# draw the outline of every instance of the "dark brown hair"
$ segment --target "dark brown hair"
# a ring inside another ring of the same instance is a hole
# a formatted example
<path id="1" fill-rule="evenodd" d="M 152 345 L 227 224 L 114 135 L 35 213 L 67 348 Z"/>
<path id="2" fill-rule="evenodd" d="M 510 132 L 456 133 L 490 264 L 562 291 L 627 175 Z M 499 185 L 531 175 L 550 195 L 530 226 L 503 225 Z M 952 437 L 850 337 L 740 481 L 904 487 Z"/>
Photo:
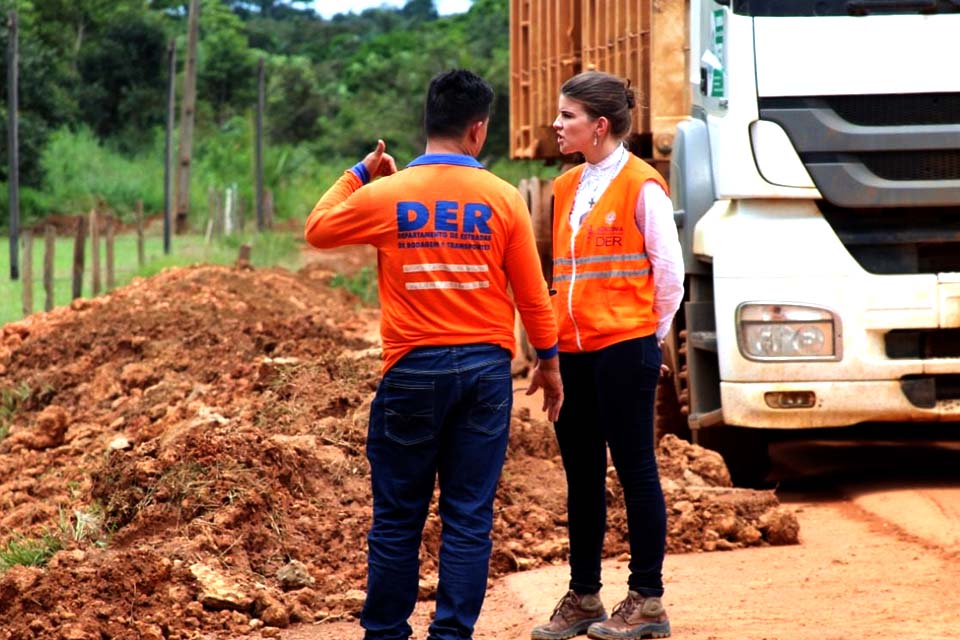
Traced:
<path id="1" fill-rule="evenodd" d="M 462 136 L 471 122 L 489 117 L 494 95 L 491 85 L 473 72 L 462 69 L 453 69 L 434 76 L 429 84 L 425 108 L 425 129 L 428 137 L 454 138 Z"/>
<path id="2" fill-rule="evenodd" d="M 629 82 L 607 73 L 596 71 L 587 71 L 576 75 L 565 82 L 561 88 L 561 94 L 582 104 L 587 114 L 594 119 L 604 116 L 609 121 L 612 134 L 616 137 L 623 137 L 630 131 L 632 123 L 631 112 L 636 103 L 636 98 Z"/>

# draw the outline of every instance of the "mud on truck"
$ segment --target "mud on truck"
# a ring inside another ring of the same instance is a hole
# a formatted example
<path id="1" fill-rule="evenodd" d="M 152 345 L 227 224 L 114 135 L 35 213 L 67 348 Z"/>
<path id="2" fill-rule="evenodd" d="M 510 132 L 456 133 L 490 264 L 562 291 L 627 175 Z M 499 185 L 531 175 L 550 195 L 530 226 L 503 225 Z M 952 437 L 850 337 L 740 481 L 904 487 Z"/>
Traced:
<path id="1" fill-rule="evenodd" d="M 762 479 L 769 466 L 769 440 L 812 430 L 877 422 L 960 421 L 960 0 L 511 0 L 511 155 L 563 163 L 551 129 L 559 85 L 574 73 L 593 68 L 629 78 L 640 93 L 630 148 L 668 176 L 686 268 L 686 296 L 663 352 L 672 373 L 658 393 L 658 430 L 677 433 L 723 453 L 736 482 L 750 484 Z M 533 180 L 525 184 L 548 278 L 550 270 L 550 187 Z"/>

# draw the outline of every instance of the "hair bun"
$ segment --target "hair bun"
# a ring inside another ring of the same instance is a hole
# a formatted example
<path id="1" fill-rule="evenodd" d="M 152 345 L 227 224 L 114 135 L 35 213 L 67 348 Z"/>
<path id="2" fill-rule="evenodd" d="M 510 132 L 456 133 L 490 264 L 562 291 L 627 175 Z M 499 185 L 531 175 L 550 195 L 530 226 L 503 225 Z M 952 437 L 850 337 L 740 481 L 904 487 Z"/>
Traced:
<path id="1" fill-rule="evenodd" d="M 625 82 L 624 87 L 625 100 L 628 108 L 632 110 L 636 105 L 636 96 L 634 91 L 631 87 L 631 81 L 628 77 Z"/>

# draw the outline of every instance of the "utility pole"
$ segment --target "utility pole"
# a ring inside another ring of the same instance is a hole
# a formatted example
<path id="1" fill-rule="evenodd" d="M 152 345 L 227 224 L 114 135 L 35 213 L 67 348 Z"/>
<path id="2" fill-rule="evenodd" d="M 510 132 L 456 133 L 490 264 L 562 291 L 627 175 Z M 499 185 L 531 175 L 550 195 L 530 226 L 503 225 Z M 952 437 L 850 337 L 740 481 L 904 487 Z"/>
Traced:
<path id="1" fill-rule="evenodd" d="M 171 39 L 168 44 L 168 95 L 164 169 L 164 208 L 163 231 L 163 249 L 165 255 L 169 255 L 171 250 L 172 205 L 171 196 L 172 187 L 173 145 L 173 137 L 175 125 L 175 105 L 176 53 L 175 41 Z"/>
<path id="2" fill-rule="evenodd" d="M 265 226 L 264 203 L 263 149 L 263 121 L 265 106 L 265 62 L 261 56 L 258 66 L 258 99 L 256 115 L 255 151 L 256 195 L 256 208 L 257 228 L 258 232 L 264 231 Z"/>
<path id="3" fill-rule="evenodd" d="M 190 174 L 196 98 L 196 58 L 199 23 L 199 0 L 191 0 L 189 9 L 188 26 L 187 55 L 185 65 L 183 98 L 181 104 L 179 158 L 177 165 L 176 220 L 176 233 L 181 234 L 186 232 L 188 219 L 190 196 Z"/>
<path id="4" fill-rule="evenodd" d="M 8 176 L 10 253 L 10 278 L 15 281 L 19 279 L 19 234 L 20 218 L 19 193 L 18 113 L 18 33 L 17 14 L 15 10 L 9 12 L 8 33 L 9 40 L 8 47 L 8 146 L 9 167 Z"/>

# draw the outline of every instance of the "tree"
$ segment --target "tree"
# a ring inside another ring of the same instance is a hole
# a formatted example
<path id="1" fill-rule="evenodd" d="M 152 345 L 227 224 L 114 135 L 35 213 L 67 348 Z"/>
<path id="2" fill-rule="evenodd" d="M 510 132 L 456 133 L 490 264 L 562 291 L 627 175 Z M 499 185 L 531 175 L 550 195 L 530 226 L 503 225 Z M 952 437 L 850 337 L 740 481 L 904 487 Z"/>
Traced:
<path id="1" fill-rule="evenodd" d="M 403 16 L 411 19 L 417 22 L 423 22 L 437 19 L 438 13 L 433 0 L 408 0 L 401 12 Z"/>
<path id="2" fill-rule="evenodd" d="M 137 147 L 149 139 L 151 128 L 163 124 L 166 86 L 162 79 L 165 75 L 166 33 L 157 16 L 148 13 L 128 11 L 114 15 L 100 30 L 100 37 L 90 41 L 81 52 L 78 63 L 81 82 L 77 92 L 79 98 L 81 117 L 101 138 L 122 135 L 126 147 Z"/>
<path id="3" fill-rule="evenodd" d="M 215 123 L 221 124 L 250 107 L 256 96 L 256 83 L 255 70 L 258 57 L 256 52 L 249 48 L 243 30 L 243 24 L 239 17 L 232 13 L 229 7 L 218 0 L 203 0 L 202 8 L 201 34 L 197 78 L 198 94 L 209 104 Z"/>

